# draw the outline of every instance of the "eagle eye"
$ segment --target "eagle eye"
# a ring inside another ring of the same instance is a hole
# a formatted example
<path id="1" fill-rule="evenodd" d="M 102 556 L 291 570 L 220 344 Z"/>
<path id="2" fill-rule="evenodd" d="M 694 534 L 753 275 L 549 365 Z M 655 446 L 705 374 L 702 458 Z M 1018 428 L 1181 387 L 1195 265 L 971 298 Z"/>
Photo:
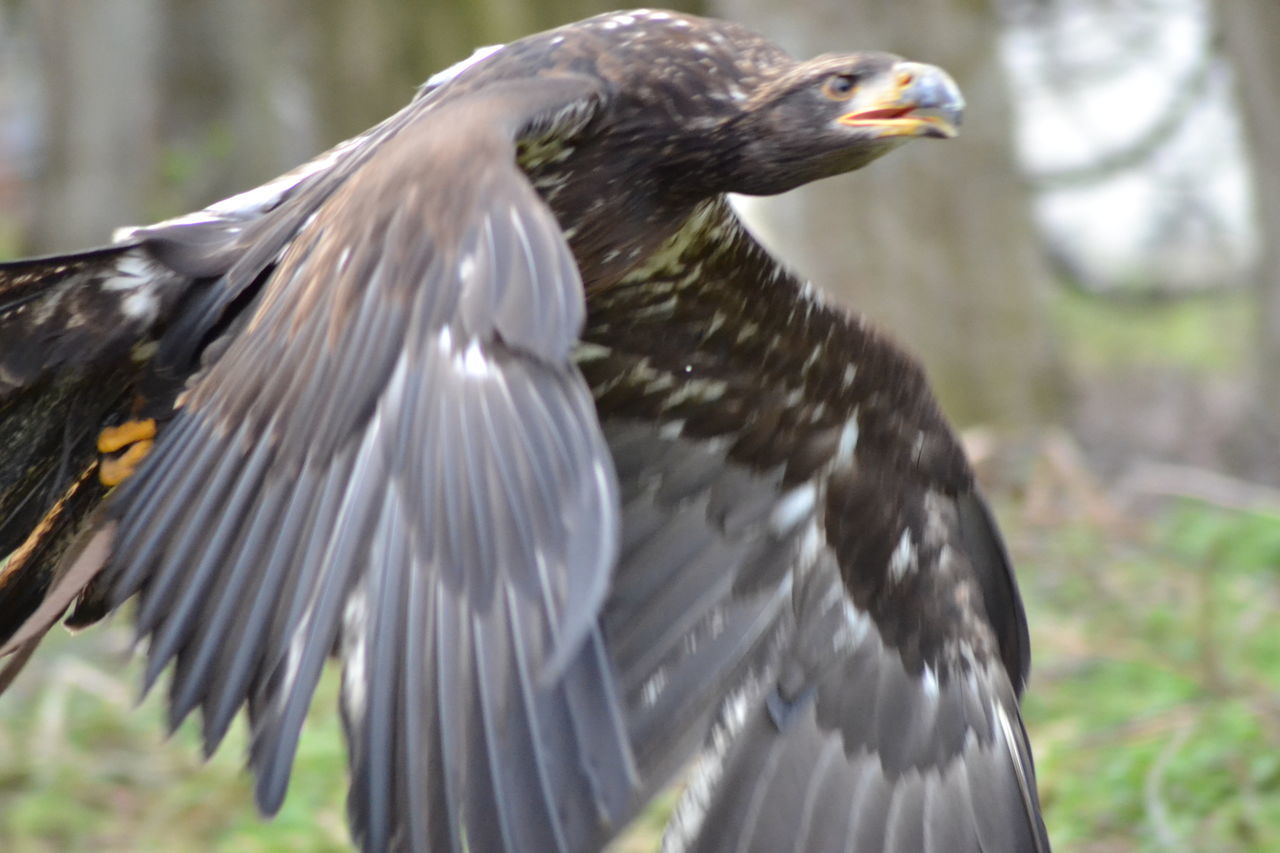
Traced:
<path id="1" fill-rule="evenodd" d="M 857 80 L 855 75 L 845 73 L 832 75 L 825 80 L 822 87 L 822 91 L 825 96 L 833 100 L 841 101 L 849 99 L 857 88 Z"/>

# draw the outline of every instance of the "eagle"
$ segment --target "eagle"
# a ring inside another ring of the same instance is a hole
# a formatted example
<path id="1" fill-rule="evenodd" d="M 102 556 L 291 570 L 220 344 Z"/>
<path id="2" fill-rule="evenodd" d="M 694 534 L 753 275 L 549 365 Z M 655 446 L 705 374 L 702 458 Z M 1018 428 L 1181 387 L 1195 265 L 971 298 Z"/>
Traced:
<path id="1" fill-rule="evenodd" d="M 352 836 L 362 851 L 580 851 L 601 849 L 666 784 L 691 765 L 665 844 L 674 851 L 1048 851 L 1020 704 L 1030 660 L 1026 621 L 1008 556 L 970 468 L 917 363 L 860 317 L 831 303 L 773 259 L 734 215 L 727 194 L 769 195 L 862 167 L 911 139 L 954 137 L 964 101 L 942 69 L 874 51 L 799 60 L 737 24 L 645 9 L 599 16 L 488 49 L 432 78 L 402 111 L 281 178 L 187 216 L 121 231 L 108 248 L 0 265 L 0 620 L 9 679 L 52 623 L 88 624 L 132 600 L 148 686 L 169 669 L 169 725 L 198 709 L 205 750 L 214 751 L 241 708 L 248 714 L 257 805 L 269 816 L 282 804 L 303 719 L 326 660 L 340 658 Z"/>

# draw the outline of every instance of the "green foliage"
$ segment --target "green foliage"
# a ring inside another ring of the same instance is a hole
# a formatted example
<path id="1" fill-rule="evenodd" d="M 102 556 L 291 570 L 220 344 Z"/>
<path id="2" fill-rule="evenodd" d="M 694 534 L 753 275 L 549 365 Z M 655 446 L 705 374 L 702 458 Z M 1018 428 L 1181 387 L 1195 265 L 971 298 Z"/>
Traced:
<path id="1" fill-rule="evenodd" d="M 230 127 L 223 121 L 211 122 L 206 132 L 195 140 L 171 142 L 161 149 L 155 184 L 146 205 L 148 220 L 158 220 L 174 216 L 174 211 L 186 209 L 194 204 L 207 204 L 207 197 L 193 203 L 192 194 L 207 196 L 209 187 L 217 185 L 219 174 L 226 170 L 228 162 L 236 153 L 235 140 Z"/>
<path id="2" fill-rule="evenodd" d="M 14 258 L 21 255 L 21 233 L 20 222 L 15 218 L 0 212 L 0 261 Z"/>
<path id="3" fill-rule="evenodd" d="M 1085 296 L 1061 289 L 1054 296 L 1054 316 L 1070 351 L 1066 360 L 1084 374 L 1121 365 L 1180 367 L 1195 373 L 1235 370 L 1248 363 L 1254 302 L 1250 293 L 1171 301 L 1166 303 L 1117 304 L 1102 298 Z"/>
<path id="4" fill-rule="evenodd" d="M 1280 577 L 1280 516 L 1265 512 L 1236 512 L 1221 510 L 1187 502 L 1161 520 L 1162 537 L 1172 551 L 1187 561 L 1212 566 L 1213 571 L 1250 573 L 1259 570 L 1270 570 Z"/>

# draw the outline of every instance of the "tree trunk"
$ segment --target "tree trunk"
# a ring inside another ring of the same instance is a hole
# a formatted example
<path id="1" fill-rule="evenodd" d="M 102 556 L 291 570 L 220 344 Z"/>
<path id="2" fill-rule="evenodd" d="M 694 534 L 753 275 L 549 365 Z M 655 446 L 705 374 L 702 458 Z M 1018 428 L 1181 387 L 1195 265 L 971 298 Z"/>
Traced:
<path id="1" fill-rule="evenodd" d="M 324 0 L 311 6 L 318 56 L 323 59 L 313 64 L 321 113 L 327 119 L 330 139 L 339 139 L 363 130 L 405 104 L 415 87 L 434 72 L 466 57 L 477 47 L 507 42 L 529 34 L 619 7 L 618 0 L 456 0 L 424 4 L 421 0 L 382 0 L 374 16 L 363 6 L 344 0 Z M 676 8 L 690 8 L 690 2 L 676 2 Z"/>
<path id="2" fill-rule="evenodd" d="M 106 242 L 113 227 L 176 215 L 261 183 L 401 109 L 426 77 L 483 45 L 499 43 L 616 7 L 614 0 L 449 0 L 429 4 L 418 0 L 270 0 L 41 0 L 17 20 L 36 40 L 44 111 L 41 170 L 32 192 L 32 223 L 25 224 L 25 252 L 70 250 Z M 673 4 L 684 9 L 699 6 L 698 0 Z"/>
<path id="3" fill-rule="evenodd" d="M 942 66 L 955 76 L 969 103 L 960 138 L 948 142 L 917 141 L 860 172 L 750 205 L 755 223 L 788 264 L 887 327 L 922 358 L 950 415 L 960 422 L 1035 423 L 1052 417 L 1060 409 L 1062 384 L 1044 306 L 1049 274 L 1038 251 L 1026 192 L 1019 180 L 1012 141 L 1010 100 L 998 51 L 998 20 L 987 2 L 968 0 L 924 0 L 908 3 L 885 0 L 808 0 L 801 9 L 764 0 L 718 0 L 718 13 L 757 28 L 802 58 L 826 51 L 880 49 Z"/>
<path id="4" fill-rule="evenodd" d="M 1280 34 L 1280 3 L 1275 0 L 1218 0 L 1216 10 L 1226 49 L 1235 71 L 1239 107 L 1245 128 L 1251 162 L 1260 247 L 1256 273 L 1257 299 L 1257 361 L 1254 367 L 1259 411 L 1269 427 L 1280 435 L 1280 115 L 1275 108 L 1280 86 L 1280 56 L 1276 52 L 1277 38 Z"/>
<path id="5" fill-rule="evenodd" d="M 316 127 L 314 89 L 307 73 L 309 63 L 316 60 L 310 48 L 308 5 L 300 0 L 173 0 L 164 7 L 164 44 L 162 133 L 169 167 L 156 170 L 167 194 L 157 199 L 157 216 L 169 216 L 247 189 L 290 168 L 326 147 Z"/>
<path id="6" fill-rule="evenodd" d="M 39 41 L 39 75 L 43 82 L 46 131 L 41 184 L 35 196 L 34 217 L 27 240 L 39 251 L 69 250 L 108 242 L 111 226 L 138 221 L 144 212 L 148 179 L 157 153 L 155 131 L 157 104 L 157 0 L 103 0 L 87 3 L 71 0 L 43 0 L 31 9 L 33 29 Z M 103 209 L 109 206 L 116 214 L 104 221 Z"/>

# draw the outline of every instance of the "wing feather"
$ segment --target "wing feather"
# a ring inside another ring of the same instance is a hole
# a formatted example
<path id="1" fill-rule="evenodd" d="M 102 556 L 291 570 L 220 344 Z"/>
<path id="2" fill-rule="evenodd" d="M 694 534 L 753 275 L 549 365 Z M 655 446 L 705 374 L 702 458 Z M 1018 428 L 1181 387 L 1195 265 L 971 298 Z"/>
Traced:
<path id="1" fill-rule="evenodd" d="M 474 722 L 461 714 L 470 706 L 466 698 L 471 694 L 474 675 L 466 664 L 473 654 L 470 634 L 465 629 L 461 603 L 446 597 L 443 587 L 437 584 L 434 593 L 436 597 L 436 683 L 435 699 L 439 736 L 441 789 L 449 810 L 436 817 L 436 834 L 448 838 L 447 850 L 462 850 L 460 830 L 453 827 L 454 821 L 444 816 L 462 813 L 472 820 L 472 810 L 462 811 L 466 798 L 466 758 L 460 749 L 470 738 L 468 730 Z M 481 762 L 481 755 L 474 759 Z"/>
<path id="2" fill-rule="evenodd" d="M 369 569 L 349 594 L 344 607 L 343 656 L 349 665 L 344 673 L 343 714 L 349 737 L 351 784 L 349 799 L 366 817 L 362 842 L 371 849 L 383 849 L 389 844 L 392 800 L 397 789 L 395 782 L 396 741 L 404 736 L 402 717 L 392 706 L 397 700 L 408 632 L 403 613 L 409 573 L 396 570 L 408 561 L 407 545 L 392 495 L 388 493 L 372 543 Z M 394 726 L 370 725 L 371 721 L 395 720 Z"/>
<path id="3" fill-rule="evenodd" d="M 243 552 L 240 561 L 256 563 L 258 581 L 248 607 L 235 608 L 233 621 L 228 626 L 210 625 L 207 633 L 223 648 L 222 663 L 214 668 L 214 678 L 208 683 L 203 700 L 203 734 L 206 753 L 211 754 L 221 740 L 235 715 L 250 693 L 255 673 L 266 668 L 268 634 L 279 603 L 290 582 L 295 556 L 301 545 L 313 506 L 310 501 L 289 501 L 275 538 L 263 542 L 266 557 L 263 561 L 259 553 Z M 292 483 L 268 483 L 266 488 L 283 490 L 292 487 L 294 495 L 312 495 L 319 489 L 319 472 L 305 468 Z"/>
<path id="4" fill-rule="evenodd" d="M 172 572 L 163 579 L 176 589 L 166 597 L 157 589 L 158 579 L 150 585 L 135 618 L 139 632 L 155 630 L 148 652 L 148 665 L 143 683 L 149 688 L 169 661 L 179 654 L 196 622 L 195 614 L 214 587 L 218 570 L 233 542 L 231 538 L 236 532 L 236 523 L 242 516 L 252 519 L 247 506 L 256 502 L 255 495 L 263 480 L 269 455 L 266 447 L 260 445 L 250 452 L 243 468 L 237 472 L 233 492 L 226 499 L 224 512 L 208 515 L 216 521 L 201 532 L 201 521 L 209 511 L 201 506 L 189 515 L 188 525 L 195 526 L 204 539 L 200 545 L 177 551 L 182 557 L 171 557 L 169 565 L 185 566 L 183 573 Z M 199 554 L 198 560 L 188 563 L 181 562 L 190 554 Z M 208 499 L 216 490 L 211 488 L 201 498 Z M 163 627 L 156 629 L 163 617 Z M 171 713 L 177 709 L 171 703 Z"/>
<path id="5" fill-rule="evenodd" d="M 212 626 L 237 623 L 238 613 L 254 609 L 263 581 L 257 556 L 267 551 L 269 537 L 279 531 L 287 497 L 281 483 L 264 482 L 247 516 L 251 521 L 227 555 L 222 584 L 214 584 L 196 601 L 200 611 L 189 619 L 191 641 L 181 649 L 175 666 L 170 696 L 169 721 L 172 729 L 200 703 L 202 694 L 221 672 L 227 671 L 228 651 L 219 634 Z M 251 630 L 237 634 L 250 642 L 257 634 Z M 210 715 L 205 715 L 206 730 L 210 729 Z"/>
<path id="6" fill-rule="evenodd" d="M 472 613 L 468 627 L 478 668 L 472 681 L 475 691 L 474 704 L 478 725 L 474 726 L 469 751 L 478 762 L 469 778 L 468 795 L 468 845 L 482 850 L 506 850 L 517 849 L 515 829 L 507 783 L 509 778 L 505 772 L 502 749 L 496 721 L 498 699 L 496 693 L 505 689 L 495 682 L 504 676 L 496 673 L 488 635 L 497 625 L 479 613 Z M 494 807 L 482 820 L 476 820 L 491 802 Z M 489 793 L 495 790 L 502 792 L 496 798 Z"/>
<path id="7" fill-rule="evenodd" d="M 394 806 L 405 818 L 401 845 L 410 850 L 455 850 L 457 844 L 449 838 L 432 845 L 432 833 L 437 823 L 426 815 L 450 814 L 447 795 L 448 780 L 442 773 L 438 738 L 441 730 L 427 685 L 434 676 L 433 654 L 435 617 L 427 584 L 420 571 L 401 572 L 405 588 L 401 606 L 408 612 L 404 615 L 402 655 L 395 716 L 400 739 L 395 750 L 398 783 L 392 788 L 396 795 Z M 400 510 L 400 497 L 390 492 L 388 508 L 394 521 L 388 528 L 388 534 L 408 545 L 408 521 Z M 364 809 L 354 804 L 348 807 L 351 813 L 364 814 Z M 358 753 L 351 764 L 358 772 Z M 453 821 L 442 821 L 444 827 L 453 827 Z M 403 559 L 411 561 L 410 552 L 406 550 Z M 362 847 L 374 847 L 365 844 L 356 836 Z"/>

